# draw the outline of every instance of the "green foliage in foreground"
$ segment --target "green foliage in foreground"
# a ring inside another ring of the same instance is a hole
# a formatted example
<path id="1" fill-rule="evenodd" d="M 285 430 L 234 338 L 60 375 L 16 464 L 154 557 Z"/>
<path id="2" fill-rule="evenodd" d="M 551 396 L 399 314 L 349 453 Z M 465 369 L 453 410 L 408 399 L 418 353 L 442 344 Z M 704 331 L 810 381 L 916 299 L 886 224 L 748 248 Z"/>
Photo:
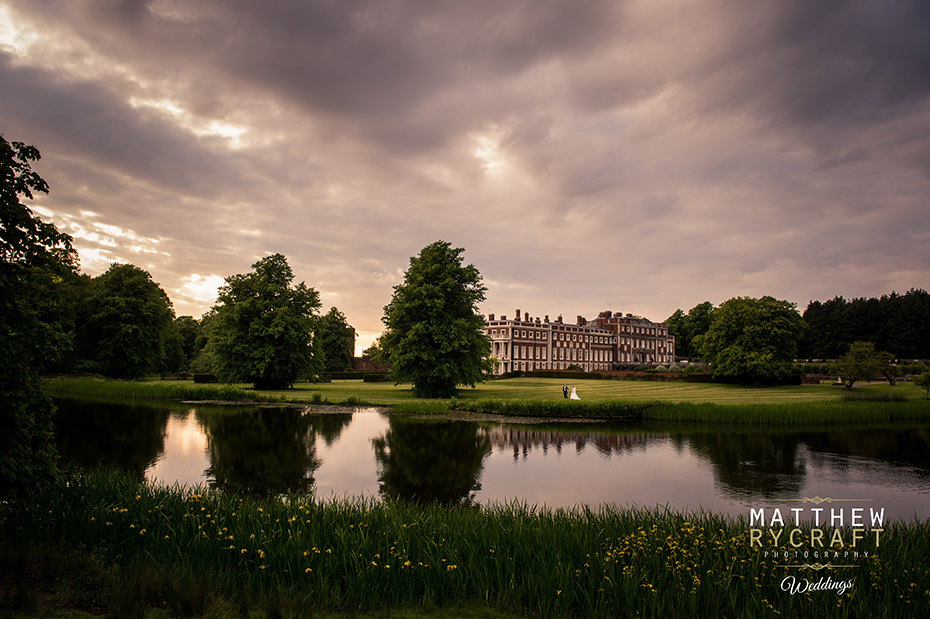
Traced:
<path id="1" fill-rule="evenodd" d="M 53 224 L 42 221 L 22 200 L 31 200 L 35 193 L 48 193 L 48 185 L 30 166 L 41 157 L 36 148 L 17 141 L 9 142 L 0 134 L 0 403 L 0 497 L 12 492 L 28 492 L 54 475 L 56 454 L 52 439 L 54 407 L 40 391 L 39 370 L 59 361 L 71 343 L 59 320 L 67 303 L 62 303 L 62 282 L 75 276 L 78 255 L 71 245 L 71 237 L 58 231 Z"/>
<path id="2" fill-rule="evenodd" d="M 137 616 L 145 605 L 168 607 L 174 616 L 248 614 L 257 607 L 264 616 L 304 616 L 313 611 L 360 611 L 395 608 L 484 607 L 545 617 L 692 616 L 759 617 L 779 612 L 784 616 L 929 616 L 930 608 L 930 522 L 886 523 L 879 547 L 869 535 L 856 549 L 871 556 L 832 560 L 857 565 L 828 573 L 775 567 L 786 562 L 763 554 L 774 547 L 751 548 L 747 523 L 711 514 L 677 513 L 659 509 L 545 510 L 515 504 L 480 508 L 448 508 L 362 500 L 317 502 L 301 496 L 269 501 L 197 490 L 159 489 L 118 474 L 74 474 L 64 483 L 25 502 L 0 506 L 2 556 L 8 558 L 20 548 L 50 544 L 61 548 L 61 557 L 73 557 L 77 548 L 120 582 L 109 599 L 87 600 L 88 604 L 105 605 L 112 616 Z M 843 593 L 820 591 L 793 596 L 781 590 L 781 580 L 789 575 L 816 580 L 822 576 L 852 580 L 853 588 Z M 14 595 L 0 601 L 16 611 Z M 798 564 L 812 562 L 810 557 L 786 561 Z M 80 570 L 69 576 L 77 581 L 85 576 Z"/>
<path id="3" fill-rule="evenodd" d="M 54 396 L 89 396 L 101 398 L 119 398 L 164 400 L 179 399 L 202 400 L 270 400 L 270 397 L 248 391 L 234 385 L 214 384 L 196 384 L 187 381 L 157 382 L 114 381 L 98 379 L 76 378 L 56 378 L 43 381 L 42 386 L 45 393 Z"/>

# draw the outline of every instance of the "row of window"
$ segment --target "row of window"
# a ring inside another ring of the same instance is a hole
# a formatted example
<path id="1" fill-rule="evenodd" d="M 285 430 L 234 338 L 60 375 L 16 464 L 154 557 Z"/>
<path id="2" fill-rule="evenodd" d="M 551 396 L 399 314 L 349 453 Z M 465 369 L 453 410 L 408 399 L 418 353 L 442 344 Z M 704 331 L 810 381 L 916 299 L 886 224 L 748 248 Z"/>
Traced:
<path id="1" fill-rule="evenodd" d="M 529 362 L 518 362 L 514 361 L 513 370 L 520 371 L 543 370 L 547 369 L 564 370 L 568 368 L 571 364 L 566 362 L 561 363 Z M 593 364 L 585 370 L 592 371 L 610 370 L 611 368 L 609 364 Z M 553 367 L 547 367 L 551 365 Z"/>
<path id="2" fill-rule="evenodd" d="M 612 360 L 611 351 L 606 349 L 596 349 L 592 350 L 582 349 L 558 348 L 553 350 L 552 355 L 553 360 L 587 361 L 593 359 L 594 361 L 607 362 Z M 513 348 L 513 359 L 546 359 L 546 349 L 542 347 L 535 347 L 516 345 Z"/>
<path id="3" fill-rule="evenodd" d="M 666 336 L 667 334 L 666 330 L 662 329 L 642 327 L 634 327 L 627 325 L 619 327 L 621 332 L 657 336 Z"/>
<path id="4" fill-rule="evenodd" d="M 553 339 L 559 341 L 571 341 L 601 343 L 609 343 L 614 339 L 610 336 L 595 335 L 595 336 L 588 335 L 561 333 L 555 333 Z M 518 337 L 528 339 L 533 339 L 548 340 L 548 333 L 544 331 L 530 331 L 514 329 L 514 337 Z M 491 329 L 491 336 L 508 336 L 508 329 L 500 329 L 500 332 L 496 329 Z"/>

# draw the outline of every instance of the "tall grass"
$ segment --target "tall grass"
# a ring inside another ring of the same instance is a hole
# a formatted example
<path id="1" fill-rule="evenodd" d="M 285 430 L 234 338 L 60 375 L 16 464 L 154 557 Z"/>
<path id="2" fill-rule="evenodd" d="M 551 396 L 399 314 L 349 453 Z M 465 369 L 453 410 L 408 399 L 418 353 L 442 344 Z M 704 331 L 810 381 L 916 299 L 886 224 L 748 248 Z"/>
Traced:
<path id="1" fill-rule="evenodd" d="M 254 400 L 265 401 L 273 399 L 233 385 L 219 384 L 196 384 L 189 382 L 147 382 L 78 378 L 56 378 L 43 381 L 43 390 L 51 396 L 89 396 L 103 398 L 169 400 L 176 399 L 223 400 Z"/>
<path id="2" fill-rule="evenodd" d="M 606 506 L 601 509 L 549 510 L 513 504 L 476 508 L 455 508 L 362 500 L 315 501 L 303 496 L 267 500 L 195 490 L 157 488 L 118 474 L 81 473 L 25 504 L 9 504 L 0 508 L 3 538 L 21 543 L 50 541 L 64 548 L 82 548 L 128 570 L 124 596 L 114 608 L 133 608 L 133 600 L 159 599 L 171 580 L 181 583 L 171 606 L 200 613 L 212 598 L 239 608 L 260 599 L 300 616 L 311 610 L 356 611 L 402 607 L 484 606 L 544 617 L 691 616 L 711 615 L 732 617 L 785 616 L 930 616 L 930 523 L 887 523 L 880 547 L 860 546 L 872 556 L 831 577 L 854 580 L 854 588 L 843 595 L 827 592 L 794 596 L 780 590 L 779 582 L 790 572 L 750 545 L 746 522 L 707 513 L 679 513 L 661 509 L 629 510 Z M 801 575 L 815 579 L 822 574 L 808 571 Z"/>
<path id="3" fill-rule="evenodd" d="M 930 420 L 930 404 L 918 401 L 894 402 L 854 401 L 824 401 L 819 402 L 742 405 L 720 405 L 704 403 L 657 404 L 649 408 L 644 415 L 644 419 L 653 420 L 758 425 L 829 425 L 916 420 Z"/>
<path id="4" fill-rule="evenodd" d="M 554 401 L 512 400 L 487 400 L 457 402 L 456 408 L 468 411 L 537 417 L 626 418 L 669 421 L 739 424 L 802 425 L 833 424 L 857 424 L 865 422 L 884 422 L 906 420 L 930 420 L 930 403 L 919 401 L 896 401 L 892 402 L 868 400 L 726 405 L 707 403 L 636 402 L 619 400 L 585 401 L 558 400 Z"/>
<path id="5" fill-rule="evenodd" d="M 655 407 L 656 403 L 615 400 L 586 401 L 580 402 L 567 399 L 544 401 L 515 399 L 511 400 L 493 399 L 483 399 L 471 401 L 461 401 L 456 404 L 456 409 L 468 411 L 523 416 L 546 417 L 638 418 L 642 418 L 650 408 Z"/>

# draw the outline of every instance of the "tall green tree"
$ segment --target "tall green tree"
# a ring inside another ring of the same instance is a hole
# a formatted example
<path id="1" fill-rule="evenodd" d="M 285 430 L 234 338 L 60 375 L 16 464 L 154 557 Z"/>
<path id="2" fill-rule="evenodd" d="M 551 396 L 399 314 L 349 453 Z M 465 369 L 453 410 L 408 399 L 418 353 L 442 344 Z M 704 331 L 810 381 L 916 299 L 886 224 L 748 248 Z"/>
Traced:
<path id="1" fill-rule="evenodd" d="M 416 397 L 452 397 L 458 385 L 472 386 L 481 381 L 488 366 L 490 342 L 485 333 L 486 322 L 478 310 L 478 304 L 484 300 L 486 290 L 478 269 L 473 265 L 463 266 L 462 254 L 464 250 L 444 241 L 437 241 L 423 248 L 418 256 L 412 257 L 402 284 L 395 286 L 391 302 L 385 306 L 382 320 L 386 328 L 380 340 L 382 359 L 390 365 L 391 376 L 396 383 L 411 382 Z"/>
<path id="2" fill-rule="evenodd" d="M 714 308 L 713 304 L 709 302 L 703 302 L 690 309 L 686 315 L 681 309 L 676 310 L 666 321 L 669 333 L 675 337 L 675 348 L 676 356 L 692 358 L 698 354 L 693 343 L 695 338 L 706 333 L 710 326 L 712 320 Z"/>
<path id="3" fill-rule="evenodd" d="M 0 352 L 0 496 L 24 492 L 51 478 L 55 470 L 56 452 L 52 441 L 54 406 L 40 391 L 38 369 L 68 348 L 70 341 L 58 324 L 49 321 L 47 307 L 64 275 L 76 271 L 77 257 L 69 236 L 58 231 L 54 225 L 41 220 L 20 200 L 33 198 L 35 193 L 48 193 L 48 185 L 30 166 L 41 157 L 38 149 L 20 142 L 9 142 L 0 134 Z"/>
<path id="4" fill-rule="evenodd" d="M 852 389 L 855 382 L 872 380 L 875 376 L 887 375 L 887 371 L 892 361 L 892 356 L 888 353 L 877 351 L 873 342 L 857 341 L 851 344 L 849 350 L 835 365 L 846 389 Z"/>
<path id="5" fill-rule="evenodd" d="M 219 292 L 215 318 L 209 335 L 215 369 L 221 381 L 252 383 L 257 389 L 281 389 L 291 387 L 298 378 L 317 376 L 321 371 L 320 355 L 315 353 L 315 339 L 313 335 L 319 319 L 318 311 L 321 305 L 318 292 L 302 283 L 292 285 L 294 275 L 284 255 L 276 253 L 253 263 L 251 273 L 228 276 Z"/>
<path id="6" fill-rule="evenodd" d="M 355 341 L 355 329 L 348 324 L 344 315 L 336 307 L 332 307 L 328 313 L 321 317 L 315 337 L 319 340 L 318 344 L 323 356 L 324 371 L 338 372 L 351 368 L 354 355 Z"/>
<path id="7" fill-rule="evenodd" d="M 189 367 L 190 371 L 196 373 L 205 373 L 210 374 L 215 372 L 215 366 L 213 350 L 213 344 L 210 338 L 213 326 L 216 322 L 217 313 L 215 309 L 211 309 L 207 313 L 203 314 L 198 322 L 199 328 L 199 333 L 195 339 L 191 355 L 191 361 Z"/>
<path id="8" fill-rule="evenodd" d="M 747 297 L 738 297 L 728 300 L 715 310 L 711 324 L 707 332 L 695 340 L 701 355 L 710 365 L 713 377 L 749 384 L 761 384 L 782 381 L 790 375 L 798 344 L 804 333 L 804 322 L 792 303 L 765 296 L 759 299 Z"/>
<path id="9" fill-rule="evenodd" d="M 195 348 L 197 341 L 201 334 L 201 327 L 199 322 L 191 316 L 181 316 L 175 319 L 174 326 L 177 334 L 181 357 L 181 362 L 176 370 L 183 371 L 188 370 L 196 352 Z"/>
<path id="10" fill-rule="evenodd" d="M 82 320 L 78 330 L 79 353 L 85 360 L 85 368 L 94 370 L 112 378 L 135 379 L 163 369 L 178 339 L 174 326 L 174 313 L 171 302 L 162 288 L 153 280 L 148 272 L 133 265 L 113 263 L 106 272 L 92 279 L 83 302 Z"/>

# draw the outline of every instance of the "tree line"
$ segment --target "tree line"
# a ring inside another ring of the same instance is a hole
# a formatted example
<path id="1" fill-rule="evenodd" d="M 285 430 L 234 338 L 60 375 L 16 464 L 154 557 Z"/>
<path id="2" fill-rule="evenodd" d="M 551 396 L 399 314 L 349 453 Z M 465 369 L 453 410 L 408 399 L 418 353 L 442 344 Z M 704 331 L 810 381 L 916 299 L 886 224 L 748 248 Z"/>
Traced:
<path id="1" fill-rule="evenodd" d="M 273 254 L 254 263 L 250 273 L 228 276 L 219 291 L 215 306 L 199 319 L 189 316 L 176 317 L 169 297 L 147 271 L 131 264 L 112 264 L 107 271 L 93 278 L 74 269 L 59 269 L 54 286 L 37 292 L 45 297 L 36 301 L 47 313 L 47 323 L 62 336 L 57 354 L 42 357 L 38 369 L 43 373 L 96 374 L 111 378 L 136 379 L 155 373 L 194 372 L 215 374 L 226 382 L 249 382 L 269 389 L 290 386 L 295 380 L 316 378 L 326 371 L 340 371 L 351 368 L 356 334 L 341 311 L 333 306 L 326 315 L 319 315 L 321 305 L 318 292 L 302 283 L 293 285 L 293 272 L 282 254 Z"/>
<path id="2" fill-rule="evenodd" d="M 840 295 L 825 302 L 811 301 L 802 315 L 807 327 L 799 348 L 799 357 L 806 359 L 836 359 L 847 353 L 854 342 L 861 341 L 872 342 L 876 349 L 887 352 L 898 359 L 930 359 L 930 293 L 921 289 L 911 289 L 903 295 L 895 292 L 876 298 L 856 298 L 848 300 Z"/>
<path id="3" fill-rule="evenodd" d="M 930 359 L 930 293 L 921 289 L 911 289 L 903 295 L 895 292 L 876 298 L 855 298 L 849 301 L 840 295 L 825 302 L 811 300 L 801 316 L 804 330 L 797 342 L 796 357 L 801 359 L 834 360 L 845 356 L 855 342 L 871 342 L 876 350 L 886 352 L 897 360 Z M 706 301 L 691 308 L 687 313 L 678 308 L 666 321 L 670 333 L 676 337 L 676 356 L 690 358 L 703 356 L 697 344 L 710 327 L 717 309 L 712 303 Z"/>
<path id="4" fill-rule="evenodd" d="M 926 291 L 913 289 L 902 295 L 895 293 L 876 299 L 854 299 L 849 302 L 839 296 L 825 303 L 811 301 L 802 316 L 796 309 L 794 304 L 769 297 L 758 299 L 737 296 L 716 307 L 709 302 L 700 303 L 686 312 L 678 308 L 666 321 L 670 334 L 676 337 L 676 352 L 679 357 L 697 358 L 707 363 L 713 376 L 719 379 L 751 384 L 783 382 L 796 370 L 792 367 L 796 359 L 832 360 L 826 367 L 829 374 L 838 374 L 849 390 L 855 382 L 882 376 L 892 385 L 900 374 L 914 370 L 921 374 L 918 383 L 930 389 L 930 376 L 925 365 L 905 364 L 907 360 L 930 359 L 930 296 Z"/>
<path id="5" fill-rule="evenodd" d="M 176 317 L 170 298 L 145 270 L 130 264 L 114 264 L 96 278 L 80 273 L 71 237 L 40 218 L 23 202 L 49 190 L 47 183 L 30 166 L 41 157 L 37 148 L 21 142 L 9 142 L 0 134 L 0 377 L 0 397 L 5 404 L 0 414 L 0 497 L 23 492 L 55 476 L 56 453 L 52 443 L 54 406 L 40 389 L 40 376 L 46 372 L 93 373 L 113 378 L 134 379 L 156 372 L 195 370 L 216 373 L 224 382 L 248 382 L 262 388 L 284 388 L 301 378 L 313 378 L 328 370 L 340 371 L 351 367 L 356 334 L 337 307 L 320 316 L 320 293 L 301 282 L 295 285 L 293 272 L 282 254 L 273 254 L 255 262 L 250 273 L 227 276 L 212 310 L 198 320 L 190 316 Z"/>

